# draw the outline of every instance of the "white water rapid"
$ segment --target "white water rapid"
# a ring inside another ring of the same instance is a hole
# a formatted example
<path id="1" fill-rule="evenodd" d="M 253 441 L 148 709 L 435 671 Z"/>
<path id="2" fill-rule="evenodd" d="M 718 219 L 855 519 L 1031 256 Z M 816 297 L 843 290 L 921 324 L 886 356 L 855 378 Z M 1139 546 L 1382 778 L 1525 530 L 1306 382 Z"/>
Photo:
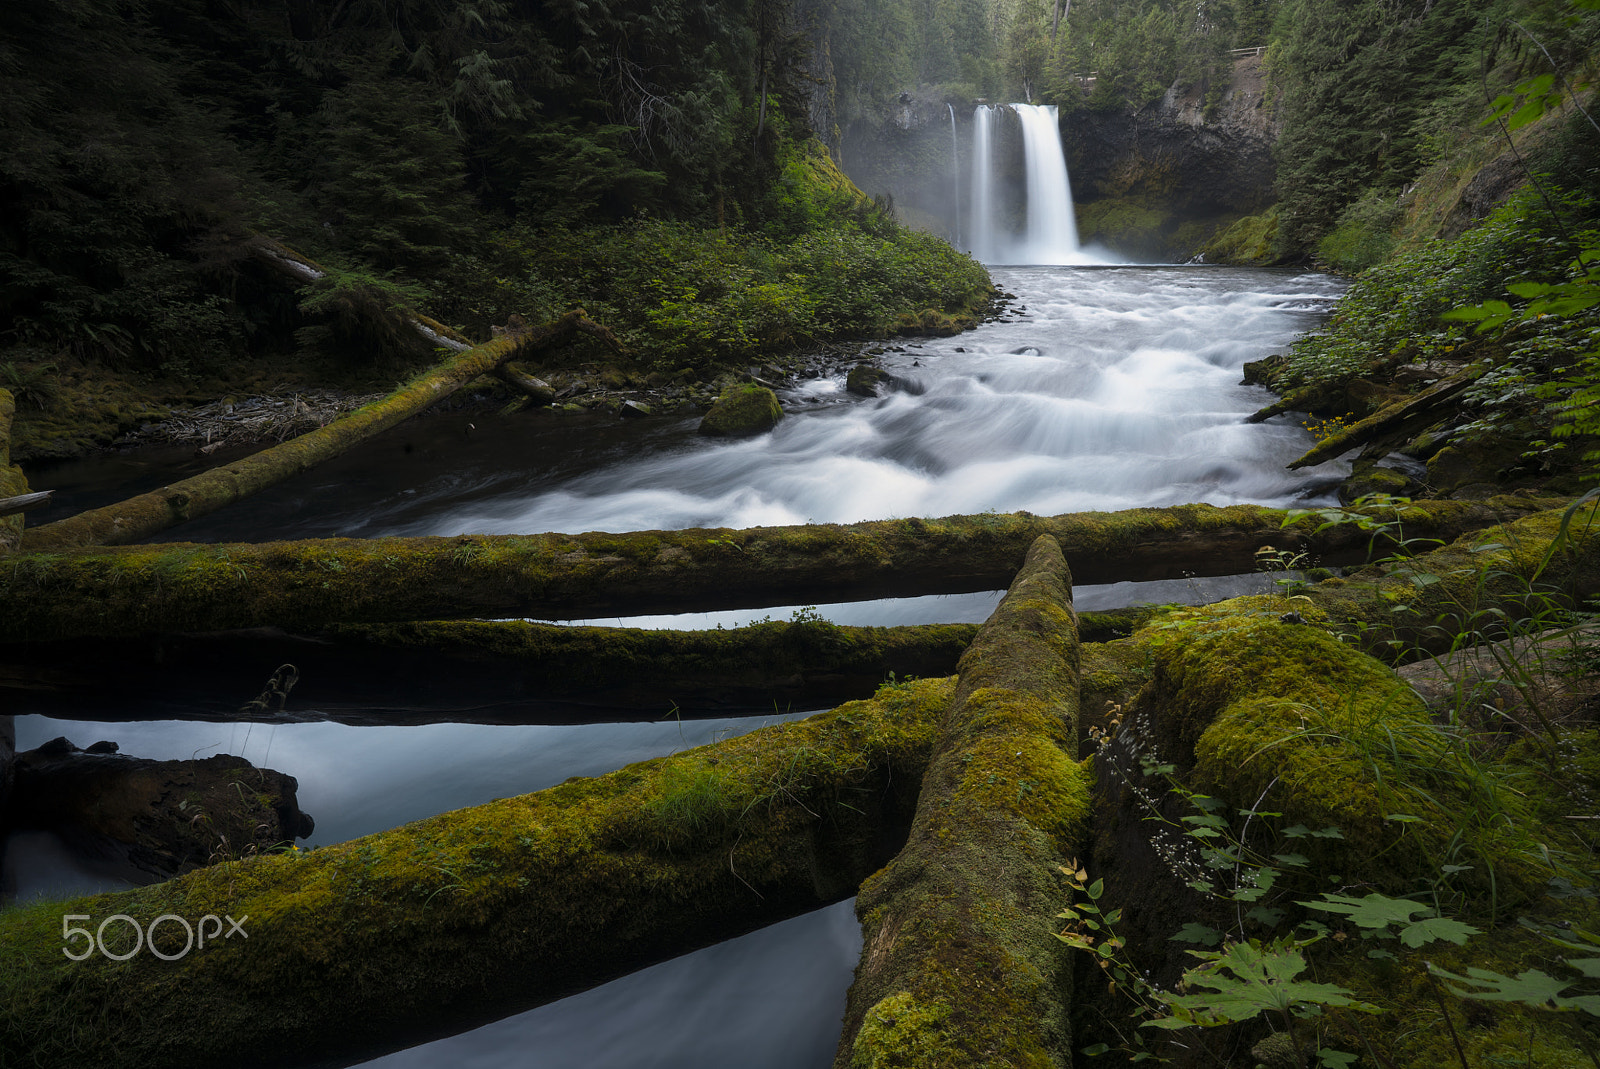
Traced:
<path id="1" fill-rule="evenodd" d="M 652 441 L 637 440 L 580 474 L 552 473 L 548 450 L 573 448 L 565 417 L 545 418 L 563 426 L 562 442 L 539 443 L 498 470 L 465 470 L 471 449 L 433 477 L 342 510 L 338 501 L 359 480 L 332 467 L 320 516 L 303 514 L 293 533 L 341 535 L 503 533 L 769 525 L 1025 509 L 1041 514 L 1206 502 L 1288 505 L 1329 486 L 1342 467 L 1332 464 L 1298 473 L 1283 468 L 1312 444 L 1311 435 L 1288 419 L 1246 425 L 1242 417 L 1272 400 L 1264 389 L 1239 385 L 1242 363 L 1275 352 L 1316 321 L 1340 287 L 1328 276 L 1227 268 L 1033 268 L 995 269 L 1000 286 L 1027 297 L 1011 316 L 960 336 L 900 344 L 883 359 L 899 386 L 883 398 L 861 399 L 844 392 L 845 366 L 782 392 L 788 415 L 771 435 L 731 442 L 696 437 L 692 419 Z"/>

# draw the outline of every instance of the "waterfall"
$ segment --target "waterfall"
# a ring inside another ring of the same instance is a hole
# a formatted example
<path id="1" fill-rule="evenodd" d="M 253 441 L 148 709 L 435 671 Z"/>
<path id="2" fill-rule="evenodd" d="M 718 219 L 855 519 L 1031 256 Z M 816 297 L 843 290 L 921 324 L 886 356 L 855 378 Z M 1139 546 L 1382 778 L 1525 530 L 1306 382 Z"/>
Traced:
<path id="1" fill-rule="evenodd" d="M 952 203 L 952 232 L 953 242 L 959 249 L 961 242 L 960 213 L 961 194 L 960 187 L 960 167 L 956 120 L 953 104 L 946 103 L 950 118 L 952 145 L 951 171 L 953 190 Z"/>
<path id="2" fill-rule="evenodd" d="M 969 241 L 972 255 L 981 262 L 995 262 L 997 258 L 994 236 L 994 221 L 995 207 L 993 194 L 992 122 L 995 109 L 987 106 L 978 106 L 974 114 L 973 177 L 972 182 Z"/>
<path id="3" fill-rule="evenodd" d="M 1065 263 L 1074 258 L 1079 248 L 1068 173 L 1059 131 L 1057 107 L 1050 105 L 1015 104 L 1013 108 L 1022 123 L 1027 176 L 1027 224 L 1022 250 L 1026 263 Z"/>
<path id="4" fill-rule="evenodd" d="M 1082 262 L 1067 169 L 1059 131 L 1057 107 L 1051 105 L 1013 104 L 975 109 L 970 249 L 976 258 L 986 263 L 1051 264 Z M 996 220 L 1001 214 L 1001 191 L 995 187 L 995 158 L 998 152 L 993 117 L 1007 109 L 1016 115 L 1021 128 L 1025 182 L 1025 204 L 1021 233 L 997 234 Z"/>

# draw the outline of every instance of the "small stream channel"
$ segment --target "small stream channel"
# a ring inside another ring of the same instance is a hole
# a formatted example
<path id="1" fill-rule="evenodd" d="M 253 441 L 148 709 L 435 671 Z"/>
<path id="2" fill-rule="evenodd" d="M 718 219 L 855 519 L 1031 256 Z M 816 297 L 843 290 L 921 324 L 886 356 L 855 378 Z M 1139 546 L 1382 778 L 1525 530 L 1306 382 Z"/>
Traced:
<path id="1" fill-rule="evenodd" d="M 1264 389 L 1239 385 L 1241 364 L 1277 352 L 1326 314 L 1343 285 L 1321 274 L 1208 267 L 995 267 L 995 281 L 1018 297 L 1014 311 L 963 336 L 886 342 L 881 364 L 896 380 L 886 395 L 866 400 L 844 392 L 845 365 L 782 391 L 787 416 L 772 435 L 738 442 L 696 436 L 696 418 L 662 417 L 624 424 L 601 416 L 450 414 L 411 422 L 250 501 L 167 532 L 166 540 L 216 542 L 312 537 L 729 527 L 1021 510 L 1044 514 L 1203 502 L 1281 505 L 1326 501 L 1345 468 L 1335 463 L 1293 474 L 1284 469 L 1313 439 L 1287 416 L 1252 425 L 1241 420 L 1272 398 Z M 372 1065 L 589 1066 L 759 1065 L 774 1069 L 828 1064 L 859 939 L 848 904 L 839 904 L 629 976 L 606 986 L 430 1046 L 377 1059 Z M 302 806 L 318 820 L 314 843 L 328 843 L 743 732 L 775 717 L 561 727 L 452 724 L 380 728 L 317 723 L 248 726 L 158 719 L 118 724 L 20 716 L 18 750 L 64 733 L 80 745 L 108 737 L 136 755 L 170 758 L 229 751 L 297 776 Z M 58 487 L 62 512 L 110 501 L 189 474 L 141 457 L 78 462 L 37 481 Z M 840 623 L 900 624 L 984 619 L 997 594 L 826 605 L 821 614 Z M 115 884 L 106 873 L 62 859 L 59 848 L 37 835 L 12 837 L 7 860 L 21 895 Z M 1079 607 L 1225 597 L 1260 584 L 1250 579 L 1078 591 Z M 602 623 L 693 628 L 788 616 L 796 608 Z M 769 1054 L 743 1054 L 752 1037 L 769 1039 Z M 254 692 L 216 696 L 232 707 Z"/>

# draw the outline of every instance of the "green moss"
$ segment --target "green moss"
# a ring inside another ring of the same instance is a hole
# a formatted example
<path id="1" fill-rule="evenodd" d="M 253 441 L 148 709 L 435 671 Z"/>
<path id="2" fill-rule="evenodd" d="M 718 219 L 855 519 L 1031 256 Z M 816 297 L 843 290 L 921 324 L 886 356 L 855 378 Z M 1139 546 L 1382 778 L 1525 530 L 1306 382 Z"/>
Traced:
<path id="1" fill-rule="evenodd" d="M 764 433 L 772 429 L 783 418 L 783 410 L 774 393 L 765 387 L 747 383 L 730 387 L 722 393 L 703 419 L 699 429 L 702 434 L 721 437 L 744 437 Z"/>
<path id="2" fill-rule="evenodd" d="M 1089 781 L 1076 757 L 1077 647 L 1063 561 L 1052 539 L 1039 538 L 1006 596 L 962 659 L 960 683 L 924 784 L 910 841 L 890 865 L 863 884 L 857 901 L 867 941 L 847 1011 L 843 1049 L 860 1065 L 928 1064 L 908 1060 L 935 1050 L 941 1066 L 1050 1066 L 1070 1051 L 1065 999 L 1071 983 L 1060 944 L 1039 920 L 1062 899 L 1060 866 L 1076 849 L 1089 812 Z"/>
<path id="3" fill-rule="evenodd" d="M 1274 207 L 1261 214 L 1240 219 L 1202 248 L 1201 253 L 1207 262 L 1248 265 L 1262 265 L 1275 261 L 1279 218 L 1278 208 Z"/>
<path id="4" fill-rule="evenodd" d="M 0 913 L 0 1049 L 29 1049 L 37 1065 L 193 1066 L 246 1063 L 264 1048 L 285 1060 L 334 1057 L 568 994 L 635 966 L 847 894 L 882 861 L 883 842 L 908 809 L 954 681 L 925 679 L 812 718 L 532 794 L 449 813 L 337 846 L 217 865 L 153 887 Z M 119 911 L 146 922 L 166 912 L 193 919 L 208 913 L 248 916 L 249 940 L 217 943 L 173 963 L 142 953 L 125 962 L 64 960 L 59 916 L 68 912 L 103 918 Z M 686 823 L 714 833 L 686 835 Z"/>

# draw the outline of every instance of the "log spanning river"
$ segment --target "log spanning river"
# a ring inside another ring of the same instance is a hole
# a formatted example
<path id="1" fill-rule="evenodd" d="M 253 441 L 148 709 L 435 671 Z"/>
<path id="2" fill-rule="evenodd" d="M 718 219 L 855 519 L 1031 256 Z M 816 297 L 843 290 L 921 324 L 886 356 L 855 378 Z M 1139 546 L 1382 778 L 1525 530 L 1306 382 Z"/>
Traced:
<path id="1" fill-rule="evenodd" d="M 1310 434 L 1287 417 L 1252 426 L 1242 418 L 1271 399 L 1261 388 L 1239 385 L 1242 364 L 1280 351 L 1325 315 L 1342 286 L 1324 275 L 1209 267 L 994 268 L 995 281 L 1018 298 L 1006 316 L 959 337 L 888 342 L 881 364 L 894 378 L 885 395 L 867 400 L 844 391 L 845 366 L 781 392 L 787 415 L 772 435 L 735 442 L 699 438 L 692 418 L 662 417 L 624 424 L 596 415 L 450 416 L 410 423 L 253 500 L 169 532 L 174 541 L 259 541 L 286 537 L 535 532 L 762 525 L 1023 510 L 1042 514 L 1201 502 L 1281 505 L 1325 499 L 1344 469 L 1333 464 L 1297 473 L 1283 467 L 1313 444 Z M 692 1066 L 744 1064 L 783 1069 L 828 1065 L 859 940 L 848 904 L 841 904 L 624 978 L 601 988 L 440 1043 L 377 1059 L 372 1066 Z M 753 729 L 774 716 L 711 721 L 572 726 L 439 724 L 378 728 L 322 723 L 238 726 L 189 721 L 85 722 L 26 715 L 17 719 L 19 751 L 63 733 L 80 745 L 111 737 L 129 754 L 167 759 L 228 751 L 299 777 L 301 806 L 318 820 L 313 844 L 334 842 Z M 70 858 L 44 833 L 26 833 L 7 843 L 6 867 L 18 896 L 119 885 L 120 874 Z M 836 622 L 880 624 L 984 619 L 995 598 L 975 595 L 821 607 Z M 644 626 L 702 627 L 791 612 L 782 609 L 637 622 Z M 1084 607 L 1127 602 L 1137 593 L 1089 590 L 1078 595 Z M 219 706 L 238 706 L 255 692 L 245 693 L 217 697 Z M 83 484 L 109 478 L 84 467 Z M 157 486 L 176 476 L 150 472 Z"/>

